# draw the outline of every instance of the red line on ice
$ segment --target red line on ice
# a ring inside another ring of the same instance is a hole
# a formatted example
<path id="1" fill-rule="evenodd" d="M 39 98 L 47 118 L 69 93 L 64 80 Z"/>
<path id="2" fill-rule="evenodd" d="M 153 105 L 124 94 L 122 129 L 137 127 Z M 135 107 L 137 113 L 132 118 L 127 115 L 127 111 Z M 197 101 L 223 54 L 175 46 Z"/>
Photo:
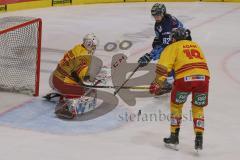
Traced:
<path id="1" fill-rule="evenodd" d="M 235 56 L 240 54 L 240 51 L 239 50 L 235 52 L 230 54 L 223 58 L 221 65 L 222 63 L 222 69 L 223 71 L 231 80 L 240 85 L 240 80 L 235 77 L 235 76 L 230 73 L 228 68 L 227 65 L 229 60 Z"/>

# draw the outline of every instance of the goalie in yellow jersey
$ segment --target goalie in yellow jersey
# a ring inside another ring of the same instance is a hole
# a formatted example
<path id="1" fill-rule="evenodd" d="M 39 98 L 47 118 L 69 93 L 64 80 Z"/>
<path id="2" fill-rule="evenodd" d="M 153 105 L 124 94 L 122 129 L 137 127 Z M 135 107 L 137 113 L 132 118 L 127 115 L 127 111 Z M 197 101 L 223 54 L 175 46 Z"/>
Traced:
<path id="1" fill-rule="evenodd" d="M 78 44 L 73 48 L 65 53 L 63 58 L 59 62 L 56 68 L 52 74 L 50 78 L 50 86 L 61 95 L 59 102 L 56 107 L 55 112 L 57 116 L 62 118 L 73 119 L 79 112 L 84 111 L 85 108 L 82 107 L 79 98 L 85 94 L 86 88 L 80 85 L 84 81 L 89 80 L 89 76 L 88 72 L 91 61 L 92 56 L 94 53 L 98 44 L 98 41 L 95 35 L 92 33 L 86 35 L 83 39 L 82 44 Z M 90 103 L 95 103 L 95 99 L 91 99 Z M 91 106 L 95 104 L 93 104 L 87 104 Z"/>
<path id="2" fill-rule="evenodd" d="M 167 76 L 173 70 L 175 74 L 175 78 L 172 91 L 171 92 L 171 103 L 170 107 L 171 117 L 171 133 L 170 137 L 164 139 L 165 145 L 176 148 L 179 143 L 179 136 L 180 126 L 182 118 L 182 109 L 183 105 L 186 101 L 189 94 L 192 93 L 192 113 L 195 135 L 196 133 L 195 144 L 195 150 L 202 149 L 203 140 L 204 122 L 204 108 L 208 103 L 209 80 L 210 76 L 206 60 L 203 53 L 200 48 L 198 44 L 192 41 L 186 39 L 186 30 L 183 28 L 178 28 L 172 31 L 171 38 L 172 43 L 165 48 L 157 64 L 156 73 L 156 78 L 152 83 L 150 87 L 150 93 L 158 95 L 161 91 Z"/>

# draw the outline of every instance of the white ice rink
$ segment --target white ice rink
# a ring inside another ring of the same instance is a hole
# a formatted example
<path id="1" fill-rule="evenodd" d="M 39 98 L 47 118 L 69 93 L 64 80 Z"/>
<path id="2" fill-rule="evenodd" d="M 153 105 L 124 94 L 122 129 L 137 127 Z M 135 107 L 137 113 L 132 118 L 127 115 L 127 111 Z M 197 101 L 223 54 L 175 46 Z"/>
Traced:
<path id="1" fill-rule="evenodd" d="M 52 104 L 47 107 L 42 107 L 41 98 L 34 98 L 29 96 L 4 92 L 0 92 L 0 160 L 98 160 L 153 160 L 194 159 L 215 160 L 238 159 L 239 155 L 240 133 L 240 104 L 239 100 L 240 96 L 240 39 L 240 3 L 196 3 L 166 3 L 167 11 L 183 21 L 186 26 L 191 29 L 193 39 L 200 44 L 208 60 L 211 76 L 209 104 L 205 111 L 206 124 L 204 138 L 204 148 L 200 155 L 195 154 L 193 147 L 194 143 L 194 134 L 190 114 L 190 101 L 185 105 L 184 112 L 186 119 L 182 125 L 180 136 L 180 151 L 173 151 L 165 148 L 162 139 L 169 134 L 169 120 L 162 118 L 156 121 L 147 121 L 135 119 L 131 122 L 120 119 L 127 113 L 136 114 L 138 109 L 142 109 L 142 114 L 161 113 L 165 115 L 169 114 L 169 97 L 155 98 L 138 98 L 136 106 L 129 106 L 120 100 L 119 106 L 107 114 L 94 120 L 84 121 L 63 121 L 54 117 Z M 13 16 L 29 16 L 42 18 L 43 22 L 42 56 L 41 65 L 40 96 L 49 92 L 48 77 L 65 51 L 69 49 L 79 42 L 86 33 L 93 32 L 99 37 L 100 45 L 96 54 L 106 65 L 110 65 L 113 54 L 124 53 L 128 56 L 128 62 L 134 62 L 142 55 L 150 50 L 154 33 L 153 29 L 154 21 L 150 15 L 150 10 L 153 3 L 126 3 L 124 4 L 107 4 L 85 5 L 49 8 L 5 13 L 1 13 L 0 17 Z M 107 42 L 118 42 L 124 40 L 133 41 L 133 46 L 127 51 L 120 50 L 108 53 L 102 49 Z"/>

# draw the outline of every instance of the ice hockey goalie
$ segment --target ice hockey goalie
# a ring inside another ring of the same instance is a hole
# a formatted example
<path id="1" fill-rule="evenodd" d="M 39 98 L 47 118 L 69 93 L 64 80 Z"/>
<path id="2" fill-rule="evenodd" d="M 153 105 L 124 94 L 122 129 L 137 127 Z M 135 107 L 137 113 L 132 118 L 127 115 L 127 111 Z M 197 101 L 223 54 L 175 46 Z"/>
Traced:
<path id="1" fill-rule="evenodd" d="M 95 51 L 98 41 L 95 35 L 91 33 L 86 35 L 83 39 L 83 42 L 80 44 L 78 44 L 70 50 L 64 54 L 64 56 L 59 62 L 56 68 L 51 75 L 49 82 L 52 89 L 56 92 L 55 95 L 60 97 L 56 106 L 55 113 L 59 118 L 72 119 L 81 114 L 85 113 L 94 109 L 96 105 L 96 90 L 87 88 L 83 85 L 82 85 L 85 81 L 89 81 L 91 79 L 89 75 L 89 68 L 91 63 L 92 57 Z M 55 96 L 52 93 L 44 97 L 49 99 Z"/>

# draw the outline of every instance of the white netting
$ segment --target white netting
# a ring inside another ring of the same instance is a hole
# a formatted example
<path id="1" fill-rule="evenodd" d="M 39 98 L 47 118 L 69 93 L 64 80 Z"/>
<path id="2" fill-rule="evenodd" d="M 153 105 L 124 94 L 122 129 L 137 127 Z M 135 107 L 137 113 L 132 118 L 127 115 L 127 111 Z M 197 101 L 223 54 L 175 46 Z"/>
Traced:
<path id="1" fill-rule="evenodd" d="M 38 47 L 40 47 L 38 40 L 39 33 L 39 23 L 37 22 L 31 23 L 27 25 L 23 26 L 16 27 L 16 29 L 8 31 L 8 29 L 31 21 L 36 18 L 16 17 L 7 17 L 0 19 L 0 76 L 1 74 L 0 81 L 0 90 L 4 90 L 8 91 L 24 93 L 31 94 L 36 94 L 36 80 L 36 76 L 38 53 Z"/>

